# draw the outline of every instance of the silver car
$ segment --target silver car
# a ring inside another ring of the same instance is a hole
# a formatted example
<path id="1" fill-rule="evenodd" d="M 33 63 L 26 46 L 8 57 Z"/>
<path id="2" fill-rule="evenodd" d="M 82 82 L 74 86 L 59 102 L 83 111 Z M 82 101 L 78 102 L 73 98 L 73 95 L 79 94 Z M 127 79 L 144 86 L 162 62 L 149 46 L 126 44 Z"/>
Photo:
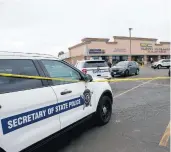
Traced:
<path id="1" fill-rule="evenodd" d="M 122 61 L 116 64 L 116 65 L 111 68 L 111 73 L 112 77 L 117 76 L 128 76 L 133 74 L 138 75 L 139 73 L 140 67 L 139 69 L 139 64 L 137 62 L 133 61 Z"/>

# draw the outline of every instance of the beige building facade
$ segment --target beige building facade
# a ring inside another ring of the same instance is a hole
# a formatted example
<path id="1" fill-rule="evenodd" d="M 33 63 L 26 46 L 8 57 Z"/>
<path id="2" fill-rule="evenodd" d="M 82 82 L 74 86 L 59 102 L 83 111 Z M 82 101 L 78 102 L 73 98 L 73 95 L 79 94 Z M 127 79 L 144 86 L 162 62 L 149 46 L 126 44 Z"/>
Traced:
<path id="1" fill-rule="evenodd" d="M 92 59 L 90 58 L 97 59 L 102 59 L 108 61 L 112 63 L 120 61 L 128 60 L 143 61 L 146 65 L 150 60 L 152 57 L 154 61 L 165 58 L 170 58 L 170 42 L 163 42 L 157 43 L 157 39 L 153 38 L 146 38 L 132 37 L 130 40 L 130 37 L 118 36 L 113 36 L 113 41 L 109 41 L 109 39 L 105 38 L 86 38 L 82 39 L 82 42 L 69 48 L 69 57 L 65 60 L 70 63 L 74 64 L 79 60 Z"/>

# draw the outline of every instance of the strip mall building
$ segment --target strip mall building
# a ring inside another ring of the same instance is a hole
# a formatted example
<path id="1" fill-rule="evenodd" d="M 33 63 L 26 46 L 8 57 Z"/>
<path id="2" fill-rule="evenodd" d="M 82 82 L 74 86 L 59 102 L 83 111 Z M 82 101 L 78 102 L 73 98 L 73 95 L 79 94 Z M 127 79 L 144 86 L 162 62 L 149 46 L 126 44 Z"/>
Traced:
<path id="1" fill-rule="evenodd" d="M 130 41 L 130 37 L 113 36 L 113 40 L 114 39 L 112 42 L 105 38 L 86 38 L 82 39 L 82 42 L 69 48 L 68 56 L 64 59 L 68 62 L 72 64 L 75 64 L 77 60 L 82 60 L 94 58 L 92 59 L 102 59 L 108 61 L 112 63 L 118 61 L 129 60 L 133 60 L 138 61 L 136 60 L 143 61 L 146 65 L 150 60 L 152 57 L 154 61 L 165 58 L 170 58 L 170 42 L 163 42 L 157 43 L 157 39 L 151 38 L 144 38 L 132 37 Z"/>

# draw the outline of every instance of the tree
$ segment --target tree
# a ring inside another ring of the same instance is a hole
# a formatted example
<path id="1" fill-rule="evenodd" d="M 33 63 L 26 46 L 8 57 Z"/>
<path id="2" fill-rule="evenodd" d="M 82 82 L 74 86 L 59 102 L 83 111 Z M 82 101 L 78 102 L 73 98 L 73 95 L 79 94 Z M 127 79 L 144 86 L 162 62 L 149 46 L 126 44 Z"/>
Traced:
<path id="1" fill-rule="evenodd" d="M 61 50 L 58 54 L 58 58 L 59 57 L 65 53 L 62 51 Z"/>

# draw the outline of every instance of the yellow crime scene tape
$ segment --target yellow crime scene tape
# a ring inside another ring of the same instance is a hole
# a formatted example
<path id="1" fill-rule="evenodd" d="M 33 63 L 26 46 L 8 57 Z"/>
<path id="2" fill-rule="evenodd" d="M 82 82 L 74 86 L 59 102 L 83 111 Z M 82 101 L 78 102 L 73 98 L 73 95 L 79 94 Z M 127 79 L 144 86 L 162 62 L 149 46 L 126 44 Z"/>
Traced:
<path id="1" fill-rule="evenodd" d="M 36 76 L 23 75 L 15 74 L 4 73 L 0 73 L 0 76 L 3 77 L 9 77 L 22 78 L 31 79 L 46 80 L 62 81 L 71 82 L 80 82 L 80 80 L 76 80 L 63 78 L 52 78 L 48 77 Z M 170 79 L 170 77 L 152 77 L 150 78 L 126 78 L 122 79 L 124 78 L 120 79 L 122 78 L 112 79 L 108 79 L 96 80 L 91 81 L 93 82 L 113 82 L 128 81 L 132 81 L 147 80 L 159 80 L 166 79 Z"/>

